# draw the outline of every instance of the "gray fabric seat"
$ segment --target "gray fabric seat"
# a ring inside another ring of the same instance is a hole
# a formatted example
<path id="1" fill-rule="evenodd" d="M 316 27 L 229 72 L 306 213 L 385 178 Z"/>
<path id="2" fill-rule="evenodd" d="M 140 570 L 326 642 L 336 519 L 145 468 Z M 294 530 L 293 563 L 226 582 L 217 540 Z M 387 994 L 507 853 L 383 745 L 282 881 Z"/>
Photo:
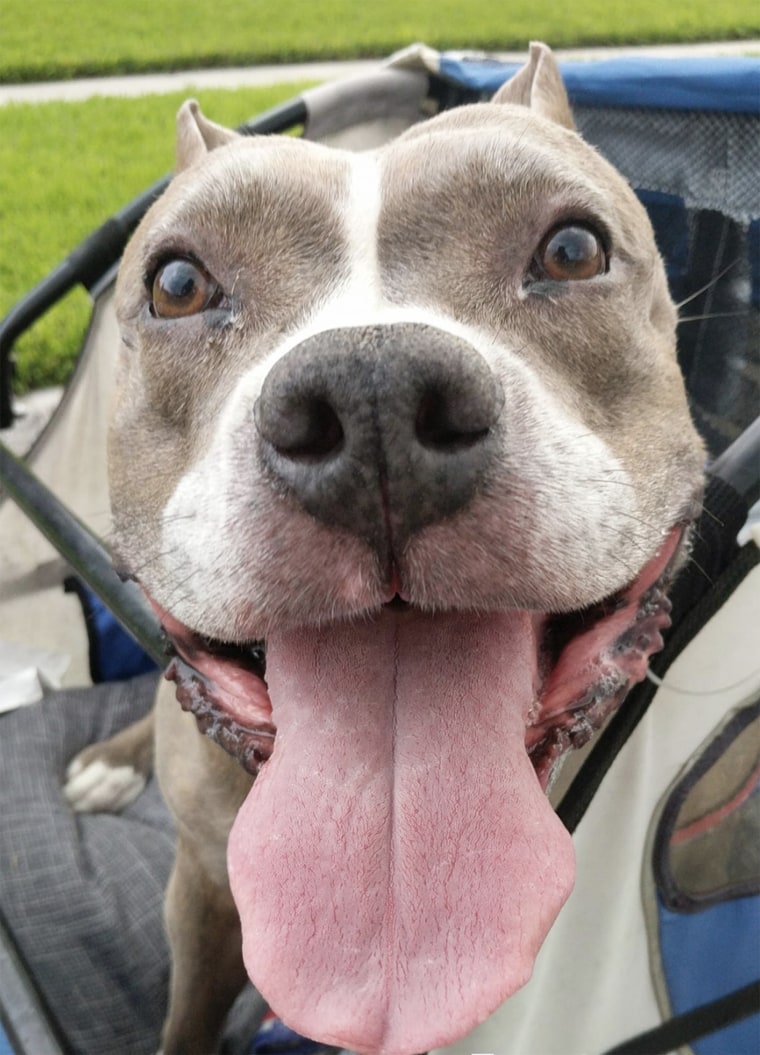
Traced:
<path id="1" fill-rule="evenodd" d="M 168 995 L 169 957 L 163 922 L 163 899 L 172 864 L 175 842 L 172 821 L 154 779 L 122 814 L 75 815 L 61 793 L 67 762 L 85 745 L 107 738 L 146 713 L 151 707 L 159 675 L 152 673 L 134 679 L 55 693 L 37 704 L 0 716 L 0 916 L 64 1042 L 65 1050 L 73 1055 L 150 1055 L 158 1049 Z M 249 984 L 230 1012 L 221 1051 L 226 1055 L 246 1053 L 266 1005 Z"/>
<path id="2" fill-rule="evenodd" d="M 146 712 L 151 705 L 158 675 L 148 675 L 138 679 L 50 695 L 40 703 L 0 717 L 0 771 L 2 775 L 0 830 L 0 906 L 7 926 L 44 999 L 72 1050 L 88 1055 L 156 1051 L 167 999 L 168 953 L 162 922 L 162 901 L 171 866 L 174 841 L 171 820 L 154 781 L 122 815 L 73 815 L 60 790 L 68 760 L 86 744 L 106 738 Z"/>

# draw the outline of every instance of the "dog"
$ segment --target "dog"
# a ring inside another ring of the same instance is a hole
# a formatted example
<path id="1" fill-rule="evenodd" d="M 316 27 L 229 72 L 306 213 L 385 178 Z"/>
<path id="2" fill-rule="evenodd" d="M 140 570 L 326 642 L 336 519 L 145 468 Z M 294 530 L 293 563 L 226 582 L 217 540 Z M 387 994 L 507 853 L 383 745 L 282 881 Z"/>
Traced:
<path id="1" fill-rule="evenodd" d="M 150 767 L 153 736 L 157 776 L 177 824 L 178 848 L 165 908 L 173 962 L 170 1005 L 161 1044 L 164 1054 L 215 1051 L 224 1016 L 248 976 L 293 1030 L 360 1053 L 410 1055 L 460 1039 L 522 985 L 574 882 L 573 847 L 546 794 L 565 754 L 590 738 L 640 679 L 668 621 L 667 586 L 685 560 L 703 485 L 704 450 L 691 421 L 675 351 L 676 316 L 647 216 L 628 185 L 576 132 L 558 69 L 549 48 L 534 43 L 528 62 L 491 101 L 439 114 L 370 154 L 351 154 L 293 138 L 244 138 L 207 120 L 192 101 L 179 111 L 176 178 L 145 218 L 125 252 L 116 288 L 121 340 L 109 450 L 117 568 L 142 585 L 175 652 L 153 716 L 74 760 L 66 790 L 76 809 L 113 805 L 136 793 Z"/>

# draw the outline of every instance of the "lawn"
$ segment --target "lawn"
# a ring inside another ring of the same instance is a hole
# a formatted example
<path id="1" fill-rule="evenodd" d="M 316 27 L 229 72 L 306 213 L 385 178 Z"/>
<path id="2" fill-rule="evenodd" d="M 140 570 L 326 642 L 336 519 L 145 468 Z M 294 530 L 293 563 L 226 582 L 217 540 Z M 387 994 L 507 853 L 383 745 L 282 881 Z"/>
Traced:
<path id="1" fill-rule="evenodd" d="M 514 0 L 508 7 L 485 0 L 391 0 L 375 5 L 339 0 L 293 0 L 286 5 L 268 0 L 218 0 L 211 6 L 173 0 L 131 0 L 130 5 L 78 0 L 37 0 L 0 0 L 0 83 L 82 75 L 304 59 L 382 55 L 420 38 L 437 47 L 524 48 L 529 38 L 545 39 L 553 45 L 742 38 L 760 35 L 760 5 L 740 0 L 690 0 L 689 4 L 664 4 L 659 0 L 631 1 L 587 0 L 582 4 Z M 156 96 L 138 100 L 96 99 L 82 103 L 0 107 L 0 315 L 114 211 L 172 167 L 174 113 L 182 96 Z M 75 291 L 17 344 L 19 390 L 59 382 L 66 374 L 81 339 L 87 313 L 86 294 Z M 270 90 L 198 93 L 206 110 L 215 119 L 234 124 L 296 93 L 292 85 Z"/>
<path id="2" fill-rule="evenodd" d="M 533 0 L 514 0 L 508 5 L 482 0 L 388 0 L 380 4 L 359 3 L 355 0 L 219 0 L 212 4 L 189 4 L 184 0 L 130 0 L 129 4 L 87 0 L 34 0 L 2 0 L 0 7 L 0 81 L 24 81 L 95 74 L 325 58 L 381 55 L 419 38 L 436 47 L 522 48 L 530 38 L 545 39 L 555 47 L 584 43 L 616 43 L 743 38 L 760 34 L 760 5 L 742 0 L 693 0 L 680 4 L 651 0 L 586 0 L 582 3 L 552 0 L 537 5 Z"/>
<path id="3" fill-rule="evenodd" d="M 173 162 L 175 114 L 187 93 L 131 99 L 99 98 L 80 103 L 0 106 L 0 283 L 0 317 L 103 221 L 171 169 Z M 89 299 L 85 291 L 74 290 L 16 344 L 19 391 L 63 381 L 81 341 L 89 311 Z M 207 113 L 216 120 L 233 126 L 297 93 L 304 85 L 290 85 L 273 88 L 230 91 L 206 90 L 194 93 Z"/>

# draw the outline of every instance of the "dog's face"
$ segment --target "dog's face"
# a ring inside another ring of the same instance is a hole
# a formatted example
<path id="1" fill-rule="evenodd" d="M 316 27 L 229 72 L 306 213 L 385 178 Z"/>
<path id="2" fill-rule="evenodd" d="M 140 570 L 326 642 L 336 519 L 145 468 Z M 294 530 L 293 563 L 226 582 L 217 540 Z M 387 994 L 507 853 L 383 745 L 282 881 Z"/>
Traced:
<path id="1" fill-rule="evenodd" d="M 549 52 L 537 46 L 526 69 L 492 103 L 443 114 L 370 155 L 353 155 L 290 139 L 242 139 L 207 122 L 190 106 L 180 113 L 179 175 L 144 221 L 125 255 L 117 289 L 123 339 L 110 451 L 117 554 L 124 569 L 141 581 L 181 654 L 173 669 L 183 703 L 252 770 L 272 753 L 238 819 L 230 844 L 230 875 L 243 924 L 246 962 L 255 982 L 290 1025 L 310 1035 L 360 1051 L 416 1052 L 460 1036 L 528 978 L 538 947 L 572 886 L 571 843 L 542 794 L 559 756 L 588 737 L 640 677 L 668 619 L 662 586 L 679 560 L 701 490 L 702 449 L 689 418 L 674 349 L 675 316 L 647 218 L 626 183 L 571 130 L 563 89 Z M 257 648 L 266 641 L 266 686 Z"/>

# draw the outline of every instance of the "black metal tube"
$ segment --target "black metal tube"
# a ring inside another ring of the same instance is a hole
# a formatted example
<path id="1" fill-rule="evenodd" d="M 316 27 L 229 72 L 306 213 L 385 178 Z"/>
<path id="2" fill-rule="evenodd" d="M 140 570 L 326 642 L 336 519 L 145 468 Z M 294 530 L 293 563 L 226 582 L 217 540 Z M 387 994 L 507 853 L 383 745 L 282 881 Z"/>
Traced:
<path id="1" fill-rule="evenodd" d="M 82 242 L 52 271 L 15 304 L 0 322 L 0 429 L 8 428 L 13 424 L 12 384 L 14 371 L 12 349 L 17 339 L 68 292 L 79 284 L 89 289 L 119 260 L 128 239 L 142 216 L 165 188 L 169 177 L 155 184 L 118 213 L 108 220 Z"/>
<path id="2" fill-rule="evenodd" d="M 238 131 L 247 135 L 260 135 L 279 134 L 307 121 L 308 110 L 306 104 L 300 96 L 268 110 L 238 127 Z"/>
<path id="3" fill-rule="evenodd" d="M 11 353 L 15 340 L 75 285 L 77 280 L 67 259 L 57 267 L 12 307 L 0 324 L 0 429 L 9 428 L 13 422 L 12 387 L 14 365 Z"/>
<path id="4" fill-rule="evenodd" d="M 751 504 L 760 497 L 760 416 L 757 417 L 723 453 L 718 456 L 709 468 L 711 473 L 726 481 Z"/>
<path id="5" fill-rule="evenodd" d="M 166 663 L 166 654 L 158 621 L 135 584 L 121 581 L 113 568 L 110 556 L 101 541 L 0 441 L 0 485 L 77 573 L 110 609 L 124 628 L 155 661 L 162 668 Z"/>
<path id="6" fill-rule="evenodd" d="M 6 352 L 0 345 L 0 429 L 10 428 L 14 419 L 12 403 L 12 387 L 14 372 L 14 362 L 9 344 Z"/>

